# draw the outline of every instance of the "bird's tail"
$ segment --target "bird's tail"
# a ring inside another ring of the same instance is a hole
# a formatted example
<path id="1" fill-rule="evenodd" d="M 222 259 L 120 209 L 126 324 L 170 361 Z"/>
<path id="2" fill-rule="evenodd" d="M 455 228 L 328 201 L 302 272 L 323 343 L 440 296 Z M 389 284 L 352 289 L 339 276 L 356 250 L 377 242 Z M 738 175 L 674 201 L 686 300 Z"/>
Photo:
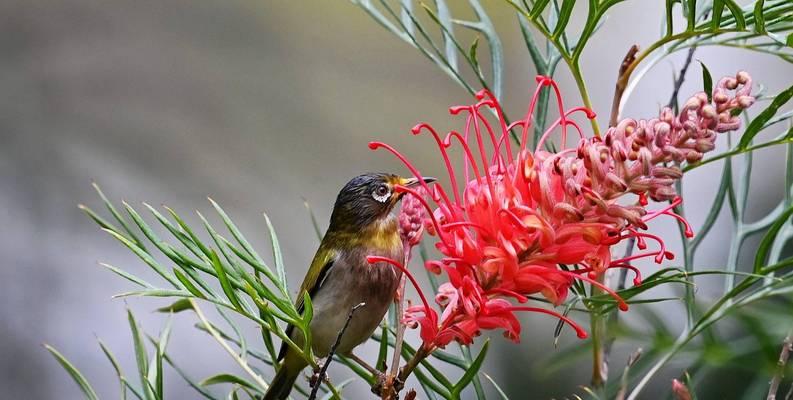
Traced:
<path id="1" fill-rule="evenodd" d="M 289 395 L 293 387 L 295 382 L 303 369 L 307 364 L 300 356 L 295 354 L 291 351 L 287 351 L 281 367 L 278 371 L 273 379 L 270 387 L 262 400 L 285 400 Z"/>

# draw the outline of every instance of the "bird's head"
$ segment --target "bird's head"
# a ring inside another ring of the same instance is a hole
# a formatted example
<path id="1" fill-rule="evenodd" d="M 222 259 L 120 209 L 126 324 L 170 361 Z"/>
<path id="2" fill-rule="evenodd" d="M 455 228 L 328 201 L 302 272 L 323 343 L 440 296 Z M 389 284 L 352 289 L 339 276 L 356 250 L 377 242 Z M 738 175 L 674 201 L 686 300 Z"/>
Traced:
<path id="1" fill-rule="evenodd" d="M 336 200 L 331 218 L 331 229 L 342 230 L 358 230 L 387 217 L 405 193 L 396 191 L 395 187 L 399 185 L 407 187 L 414 187 L 420 184 L 418 178 L 404 178 L 393 174 L 383 173 L 367 173 L 351 179 L 340 191 Z M 423 181 L 427 183 L 434 182 L 434 178 L 425 177 Z"/>

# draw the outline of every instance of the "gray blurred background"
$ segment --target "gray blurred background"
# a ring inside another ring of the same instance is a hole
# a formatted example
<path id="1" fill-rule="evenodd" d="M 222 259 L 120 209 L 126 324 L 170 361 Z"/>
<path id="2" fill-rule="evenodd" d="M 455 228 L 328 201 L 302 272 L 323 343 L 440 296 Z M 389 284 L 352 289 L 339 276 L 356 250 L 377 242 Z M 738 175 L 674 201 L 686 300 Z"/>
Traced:
<path id="1" fill-rule="evenodd" d="M 156 281 L 137 258 L 104 233 L 77 209 L 78 202 L 102 209 L 90 183 L 95 179 L 114 201 L 170 205 L 195 223 L 194 209 L 211 212 L 206 195 L 217 200 L 263 253 L 268 244 L 261 212 L 268 211 L 279 234 L 292 285 L 298 284 L 318 243 L 300 197 L 310 201 L 323 227 L 338 189 L 354 174 L 376 170 L 405 171 L 386 153 L 373 153 L 365 146 L 369 140 L 384 140 L 404 150 L 428 174 L 442 174 L 439 161 L 428 138 L 411 138 L 408 129 L 421 120 L 446 128 L 453 126 L 446 107 L 470 101 L 468 95 L 411 47 L 390 35 L 358 8 L 345 1 L 75 0 L 3 0 L 0 4 L 0 374 L 2 399 L 79 399 L 79 390 L 40 344 L 53 344 L 84 371 L 103 398 L 117 398 L 116 378 L 96 343 L 95 334 L 115 351 L 129 375 L 134 375 L 132 346 L 124 308 L 134 309 L 148 333 L 157 333 L 164 319 L 151 311 L 168 301 L 114 300 L 110 296 L 131 289 L 131 285 L 97 265 L 102 260 Z M 563 397 L 589 381 L 589 363 L 585 360 L 549 377 L 542 373 L 551 346 L 554 321 L 542 316 L 526 316 L 522 343 L 514 346 L 493 333 L 494 347 L 484 369 L 517 399 Z M 648 44 L 657 38 L 663 1 L 619 5 L 584 54 L 583 64 L 597 113 L 608 115 L 617 67 L 631 43 Z M 485 1 L 504 41 L 507 56 L 506 109 L 516 115 L 525 105 L 534 72 L 509 7 L 500 1 Z M 170 354 L 197 379 L 236 368 L 206 335 L 193 330 L 194 314 L 177 314 Z M 789 83 L 790 67 L 771 58 L 737 51 L 703 49 L 697 54 L 717 77 L 746 68 L 773 93 Z M 671 71 L 679 67 L 684 54 L 678 54 L 653 69 L 631 99 L 624 114 L 637 117 L 653 116 L 671 93 Z M 771 209 L 782 194 L 780 149 L 765 150 L 753 187 L 749 218 L 756 218 Z M 721 166 L 715 165 L 686 176 L 692 223 L 701 223 Z M 701 250 L 699 263 L 710 266 L 724 264 L 729 225 L 721 221 Z M 167 390 L 175 400 L 197 397 L 174 373 L 168 373 Z M 670 378 L 680 374 L 682 366 L 673 363 L 648 393 L 668 392 Z M 578 94 L 563 65 L 559 76 L 568 104 L 579 104 Z M 701 88 L 699 69 L 693 66 L 681 95 Z M 669 320 L 678 327 L 681 308 L 676 303 L 664 309 Z M 621 365 L 632 348 L 629 343 L 614 354 L 615 364 Z M 562 345 L 583 345 L 571 334 L 565 334 Z M 358 382 L 348 389 L 362 396 L 369 390 Z M 659 222 L 657 230 L 675 233 L 673 225 Z M 337 367 L 334 377 L 346 374 Z"/>

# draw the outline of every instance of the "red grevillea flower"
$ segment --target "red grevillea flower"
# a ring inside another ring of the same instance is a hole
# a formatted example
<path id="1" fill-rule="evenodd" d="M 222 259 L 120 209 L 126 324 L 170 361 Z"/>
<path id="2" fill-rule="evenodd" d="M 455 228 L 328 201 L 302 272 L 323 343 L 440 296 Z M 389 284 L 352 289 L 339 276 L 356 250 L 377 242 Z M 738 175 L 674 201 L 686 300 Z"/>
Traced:
<path id="1" fill-rule="evenodd" d="M 538 85 L 524 118 L 508 125 L 497 100 L 486 89 L 478 93 L 476 104 L 449 108 L 451 114 L 465 117 L 463 132 L 452 131 L 443 137 L 431 126 L 423 123 L 412 128 L 413 135 L 428 131 L 437 145 L 449 175 L 450 191 L 437 184 L 423 186 L 428 200 L 412 189 L 398 186 L 397 191 L 410 192 L 406 199 L 414 210 L 420 205 L 427 210 L 426 231 L 438 238 L 436 245 L 443 257 L 425 264 L 434 273 L 446 272 L 449 281 L 441 286 L 435 302 L 443 309 L 440 317 L 423 298 L 422 305 L 408 308 L 404 321 L 421 327 L 421 336 L 427 346 L 442 347 L 454 340 L 467 344 L 483 329 L 503 329 L 506 337 L 518 342 L 521 329 L 514 312 L 531 311 L 552 314 L 573 326 L 581 338 L 587 335 L 576 323 L 551 310 L 513 305 L 507 298 L 524 304 L 530 295 L 540 295 L 556 306 L 564 302 L 574 279 L 586 281 L 612 295 L 622 310 L 627 310 L 626 302 L 596 279 L 609 268 L 629 268 L 635 272 L 634 284 L 640 284 L 639 272 L 629 264 L 632 260 L 651 257 L 657 263 L 673 258 L 660 237 L 647 232 L 648 222 L 659 216 L 673 217 L 685 224 L 687 236 L 694 236 L 687 222 L 671 210 L 682 202 L 673 185 L 682 175 L 678 163 L 699 161 L 704 153 L 713 149 L 717 133 L 737 129 L 741 121 L 732 113 L 750 106 L 755 99 L 750 95 L 751 79 L 745 71 L 721 80 L 713 91 L 712 104 L 703 92 L 690 97 L 677 116 L 667 107 L 651 120 L 624 119 L 600 137 L 587 137 L 571 116 L 578 112 L 591 119 L 596 115 L 582 106 L 565 110 L 557 84 L 550 77 L 537 77 Z M 533 127 L 534 108 L 540 92 L 546 86 L 554 90 L 559 115 L 531 150 L 528 146 L 528 133 Z M 611 247 L 628 238 L 635 238 L 638 249 L 654 248 L 623 259 L 612 259 Z M 370 149 L 385 148 L 394 153 L 422 183 L 422 175 L 405 157 L 385 143 L 372 142 Z M 560 151 L 549 151 L 543 146 L 553 132 L 561 132 Z M 410 231 L 416 231 L 414 218 L 406 215 L 399 220 Z M 647 210 L 648 199 L 670 202 L 655 210 Z M 510 132 L 520 132 L 520 145 L 511 144 Z M 577 136 L 577 142 L 568 148 L 568 132 Z M 452 149 L 463 157 L 455 169 Z M 496 123 L 485 117 L 485 112 L 495 115 Z M 415 245 L 417 234 L 407 240 Z"/>

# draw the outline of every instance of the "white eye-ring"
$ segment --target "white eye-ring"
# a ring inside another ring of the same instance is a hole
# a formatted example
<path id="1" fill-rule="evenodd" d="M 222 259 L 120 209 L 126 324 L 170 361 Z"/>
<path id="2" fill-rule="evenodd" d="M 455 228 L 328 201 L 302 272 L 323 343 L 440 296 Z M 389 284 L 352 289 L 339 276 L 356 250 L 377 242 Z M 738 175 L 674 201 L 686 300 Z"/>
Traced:
<path id="1" fill-rule="evenodd" d="M 391 190 L 389 186 L 384 184 L 380 184 L 372 193 L 372 197 L 379 202 L 384 203 L 388 200 L 391 195 Z"/>

